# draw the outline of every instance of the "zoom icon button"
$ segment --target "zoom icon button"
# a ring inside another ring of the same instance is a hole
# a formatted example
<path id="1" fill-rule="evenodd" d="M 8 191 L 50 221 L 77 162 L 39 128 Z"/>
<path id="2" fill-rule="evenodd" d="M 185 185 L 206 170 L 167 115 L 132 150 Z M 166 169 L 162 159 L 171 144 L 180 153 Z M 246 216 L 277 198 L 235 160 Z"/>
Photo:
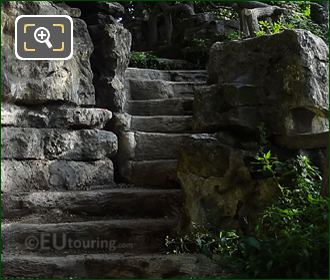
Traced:
<path id="1" fill-rule="evenodd" d="M 70 16 L 62 15 L 23 15 L 17 17 L 15 23 L 15 54 L 18 59 L 23 60 L 67 60 L 71 58 L 73 53 L 73 22 Z"/>

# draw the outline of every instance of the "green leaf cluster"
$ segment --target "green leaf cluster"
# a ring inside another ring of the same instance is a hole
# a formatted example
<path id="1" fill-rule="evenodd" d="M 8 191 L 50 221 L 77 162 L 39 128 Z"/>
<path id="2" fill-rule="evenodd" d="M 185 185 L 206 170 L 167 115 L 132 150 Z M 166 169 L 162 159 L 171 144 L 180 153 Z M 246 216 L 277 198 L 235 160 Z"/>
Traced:
<path id="1" fill-rule="evenodd" d="M 317 168 L 312 165 L 308 157 L 304 155 L 299 155 L 293 159 L 282 162 L 272 155 L 271 151 L 264 152 L 260 151 L 256 157 L 255 163 L 259 170 L 276 181 L 281 191 L 278 200 L 264 210 L 260 216 L 253 232 L 246 235 L 235 230 L 215 232 L 196 226 L 194 231 L 182 238 L 172 238 L 165 244 L 176 253 L 195 252 L 204 253 L 216 260 L 229 271 L 249 277 L 296 278 L 326 278 L 328 274 L 329 255 L 328 250 L 328 201 L 320 195 L 321 183 L 321 177 Z"/>

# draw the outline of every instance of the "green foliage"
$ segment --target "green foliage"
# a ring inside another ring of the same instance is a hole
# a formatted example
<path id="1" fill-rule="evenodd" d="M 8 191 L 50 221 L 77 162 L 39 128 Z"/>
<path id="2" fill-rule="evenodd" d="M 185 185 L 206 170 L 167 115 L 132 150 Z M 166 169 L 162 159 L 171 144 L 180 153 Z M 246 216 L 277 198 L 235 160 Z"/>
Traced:
<path id="1" fill-rule="evenodd" d="M 185 47 L 183 51 L 184 55 L 184 59 L 186 59 L 194 63 L 195 67 L 198 68 L 204 68 L 207 60 L 208 58 L 208 53 L 213 41 L 209 39 L 205 38 L 193 38 L 189 46 Z"/>
<path id="2" fill-rule="evenodd" d="M 260 30 L 256 32 L 256 36 L 258 37 L 263 36 L 269 34 L 276 34 L 281 32 L 285 30 L 286 29 L 292 29 L 294 25 L 285 23 L 284 24 L 283 20 L 281 20 L 271 23 L 267 21 L 259 21 L 259 26 Z"/>
<path id="3" fill-rule="evenodd" d="M 234 230 L 230 231 L 222 231 L 218 234 L 202 229 L 193 232 L 178 243 L 173 239 L 166 245 L 170 248 L 175 244 L 177 253 L 187 252 L 184 244 L 188 240 L 190 254 L 194 248 L 198 253 L 205 252 L 229 270 L 235 273 L 244 273 L 250 277 L 281 277 L 326 278 L 328 274 L 328 201 L 320 196 L 321 182 L 321 177 L 317 168 L 312 165 L 308 157 L 301 155 L 292 160 L 280 162 L 269 151 L 256 157 L 256 161 L 261 171 L 272 177 L 280 185 L 281 193 L 277 201 L 265 209 L 261 214 L 253 233 L 248 236 L 238 233 Z"/>
<path id="4" fill-rule="evenodd" d="M 226 40 L 230 41 L 235 40 L 241 40 L 243 38 L 243 34 L 239 31 L 233 31 L 226 35 Z"/>
<path id="5" fill-rule="evenodd" d="M 238 19 L 238 15 L 237 12 L 232 9 L 218 8 L 219 9 L 215 9 L 211 10 L 211 14 L 212 12 L 216 17 L 217 19 L 222 20 L 236 20 Z"/>
<path id="6" fill-rule="evenodd" d="M 189 233 L 181 237 L 177 238 L 172 238 L 168 236 L 166 237 L 165 244 L 169 249 L 171 253 L 177 254 L 192 253 L 199 252 L 197 253 L 202 253 L 208 256 L 212 256 L 218 246 L 215 238 L 212 232 L 211 234 L 205 227 L 193 224 L 193 230 Z"/>
<path id="7" fill-rule="evenodd" d="M 233 9 L 229 7 L 217 7 L 213 5 L 208 4 L 208 2 L 194 1 L 195 8 L 195 12 L 197 13 L 201 13 L 208 12 L 214 14 L 217 19 L 222 20 L 237 20 L 238 18 L 238 12 Z M 215 5 L 218 3 L 214 3 Z"/>
<path id="8" fill-rule="evenodd" d="M 314 34 L 322 38 L 326 41 L 327 41 L 328 31 L 328 27 L 325 25 L 319 25 L 313 22 L 310 17 L 310 5 L 307 5 L 305 9 L 300 8 L 300 9 L 292 11 L 291 15 L 288 16 L 286 20 L 292 27 L 292 28 L 299 29 L 304 29 L 310 31 Z"/>
<path id="9" fill-rule="evenodd" d="M 328 29 L 326 25 L 321 25 L 314 23 L 311 19 L 311 9 L 309 1 L 292 1 L 290 2 L 284 2 L 290 13 L 287 15 L 283 15 L 280 20 L 272 23 L 265 21 L 259 21 L 260 30 L 255 34 L 258 36 L 263 36 L 269 34 L 275 34 L 287 29 L 302 29 L 310 31 L 314 34 L 322 38 L 326 41 L 328 33 Z M 276 4 L 282 4 L 280 2 Z"/>
<path id="10" fill-rule="evenodd" d="M 159 60 L 155 55 L 150 52 L 132 52 L 130 56 L 130 64 L 129 62 L 130 67 L 145 68 L 153 69 L 170 70 L 171 66 L 166 63 Z"/>

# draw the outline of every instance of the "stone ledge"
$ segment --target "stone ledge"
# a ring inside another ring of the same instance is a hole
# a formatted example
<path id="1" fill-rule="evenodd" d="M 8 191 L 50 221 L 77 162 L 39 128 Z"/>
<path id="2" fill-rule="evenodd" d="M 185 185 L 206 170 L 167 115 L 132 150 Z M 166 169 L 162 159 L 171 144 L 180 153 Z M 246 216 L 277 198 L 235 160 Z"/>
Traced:
<path id="1" fill-rule="evenodd" d="M 107 159 L 91 162 L 71 161 L 57 160 L 53 161 L 41 160 L 28 160 L 24 161 L 8 160 L 1 160 L 1 181 L 2 191 L 5 193 L 29 192 L 47 190 L 57 191 L 70 190 L 81 190 L 92 189 L 94 185 L 99 187 L 103 185 L 109 187 L 114 186 L 113 175 L 113 164 L 111 160 Z"/>
<path id="2" fill-rule="evenodd" d="M 115 134 L 109 131 L 97 130 L 74 130 L 74 131 L 58 129 L 16 128 L 5 127 L 2 129 L 1 146 L 2 159 L 54 159 L 77 160 L 96 160 L 113 156 L 117 150 L 117 138 Z"/>

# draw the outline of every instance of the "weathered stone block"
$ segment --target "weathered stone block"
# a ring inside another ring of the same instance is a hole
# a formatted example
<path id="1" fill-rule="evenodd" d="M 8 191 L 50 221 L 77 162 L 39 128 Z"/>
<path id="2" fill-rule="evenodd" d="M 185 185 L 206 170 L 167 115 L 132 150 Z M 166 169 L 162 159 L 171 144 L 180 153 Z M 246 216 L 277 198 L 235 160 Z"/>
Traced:
<path id="1" fill-rule="evenodd" d="M 76 131 L 57 129 L 16 128 L 6 127 L 2 129 L 1 146 L 2 159 L 55 159 L 78 160 L 94 160 L 101 159 L 105 157 L 110 157 L 116 153 L 117 149 L 117 138 L 115 134 L 109 131 L 97 130 L 76 130 Z"/>
<path id="2" fill-rule="evenodd" d="M 52 161 L 44 160 L 26 160 L 22 161 L 12 160 L 2 160 L 1 165 L 1 181 L 2 191 L 11 194 L 19 192 L 30 192 L 38 190 L 47 190 L 51 191 L 58 190 L 85 190 L 91 188 L 99 187 L 103 185 L 107 185 L 110 187 L 114 185 L 113 178 L 113 166 L 112 161 L 108 159 L 88 162 L 57 160 Z"/>
<path id="3" fill-rule="evenodd" d="M 112 113 L 106 109 L 60 106 L 42 106 L 37 108 L 33 107 L 19 106 L 12 104 L 4 103 L 1 107 L 1 124 L 4 126 L 27 127 L 46 128 L 103 128 L 107 122 L 111 119 Z"/>
<path id="4" fill-rule="evenodd" d="M 261 208 L 265 206 L 273 198 L 276 191 L 276 185 L 272 180 L 262 179 L 255 179 L 251 174 L 249 164 L 256 154 L 257 149 L 257 145 L 250 143 L 243 143 L 240 139 L 236 139 L 230 135 L 220 134 L 195 134 L 185 141 L 182 150 L 178 163 L 178 175 L 184 195 L 184 210 L 187 218 L 186 225 L 190 227 L 195 224 L 213 228 L 217 230 L 227 228 L 240 228 L 239 219 L 240 215 L 253 219 Z M 252 149 L 244 149 L 243 146 L 248 146 Z"/>
<path id="5" fill-rule="evenodd" d="M 207 93 L 208 99 L 201 94 L 197 98 L 197 111 L 202 107 L 204 111 L 196 114 L 203 115 L 208 108 L 208 114 L 212 116 L 214 110 L 219 119 L 218 123 L 215 117 L 209 117 L 208 122 L 217 127 L 225 126 L 226 119 L 230 123 L 233 115 L 226 113 L 234 107 L 239 112 L 247 106 L 255 106 L 253 110 L 259 122 L 265 124 L 275 139 L 285 138 L 294 141 L 310 141 L 310 135 L 316 134 L 320 135 L 324 134 L 329 130 L 327 113 L 329 104 L 328 91 L 328 48 L 324 41 L 310 32 L 302 30 L 287 30 L 278 34 L 239 41 L 235 41 L 222 43 L 218 42 L 212 46 L 208 66 L 209 82 L 217 86 Z M 236 119 L 239 126 L 246 127 L 246 123 L 251 127 L 257 127 L 254 121 L 246 121 L 245 115 Z M 202 116 L 195 125 L 200 128 L 204 127 Z M 313 143 L 309 142 L 306 146 L 318 148 Z M 282 145 L 286 141 L 276 141 Z M 215 106 L 212 102 L 217 102 Z"/>
<path id="6" fill-rule="evenodd" d="M 63 61 L 26 61 L 18 60 L 13 52 L 14 46 L 14 24 L 15 20 L 18 15 L 32 14 L 37 15 L 68 15 L 67 11 L 49 2 L 33 2 L 21 3 L 13 1 L 4 3 L 2 11 L 2 43 L 7 42 L 2 47 L 2 64 L 4 67 L 2 73 L 2 79 L 3 87 L 2 96 L 3 100 L 28 104 L 47 103 L 51 101 L 56 102 L 62 102 L 91 105 L 95 103 L 94 87 L 92 82 L 93 74 L 90 67 L 89 58 L 93 50 L 93 46 L 87 30 L 86 24 L 80 19 L 74 18 L 74 53 L 72 59 Z"/>

